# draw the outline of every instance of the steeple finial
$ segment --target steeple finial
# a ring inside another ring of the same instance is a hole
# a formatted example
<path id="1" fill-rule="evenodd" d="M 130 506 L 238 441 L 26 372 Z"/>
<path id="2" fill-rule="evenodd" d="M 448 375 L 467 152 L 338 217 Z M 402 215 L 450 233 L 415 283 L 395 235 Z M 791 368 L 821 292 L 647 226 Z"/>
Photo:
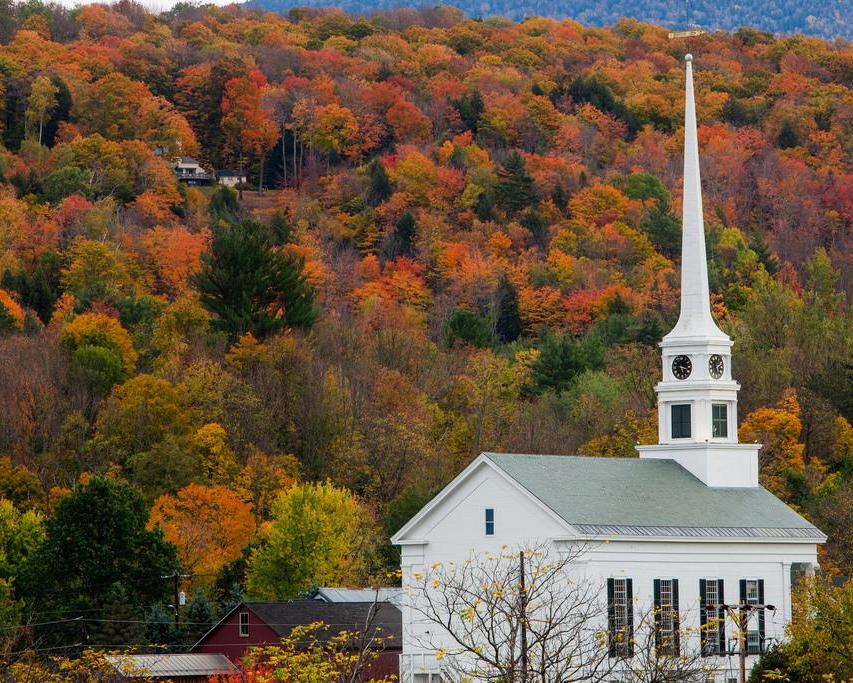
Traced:
<path id="1" fill-rule="evenodd" d="M 686 82 L 683 192 L 683 222 L 681 276 L 681 302 L 680 315 L 676 326 L 663 340 L 668 341 L 677 338 L 691 338 L 721 340 L 729 340 L 728 336 L 719 329 L 711 315 L 700 174 L 692 66 L 693 57 L 688 53 L 685 57 L 686 65 Z"/>

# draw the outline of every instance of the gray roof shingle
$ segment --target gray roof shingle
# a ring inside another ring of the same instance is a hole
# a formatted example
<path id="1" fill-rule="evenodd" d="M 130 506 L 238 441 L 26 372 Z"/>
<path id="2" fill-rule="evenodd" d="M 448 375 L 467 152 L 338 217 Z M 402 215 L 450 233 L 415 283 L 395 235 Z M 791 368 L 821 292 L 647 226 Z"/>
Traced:
<path id="1" fill-rule="evenodd" d="M 673 460 L 571 456 L 529 455 L 485 453 L 486 457 L 567 522 L 584 534 L 600 535 L 802 539 L 820 541 L 826 539 L 823 533 L 764 488 L 715 488 L 707 486 Z"/>
<path id="2" fill-rule="evenodd" d="M 247 607 L 262 621 L 280 635 L 285 636 L 289 635 L 293 627 L 299 625 L 308 625 L 315 622 L 323 622 L 328 628 L 317 634 L 321 641 L 323 635 L 333 636 L 342 631 L 362 631 L 370 613 L 374 606 L 374 602 L 342 602 L 332 603 L 319 600 L 308 599 L 282 602 L 248 602 L 242 603 Z M 380 637 L 390 639 L 396 643 L 400 643 L 402 638 L 402 614 L 396 606 L 388 602 L 378 602 L 375 607 L 376 611 L 372 621 L 372 628 L 380 628 Z"/>

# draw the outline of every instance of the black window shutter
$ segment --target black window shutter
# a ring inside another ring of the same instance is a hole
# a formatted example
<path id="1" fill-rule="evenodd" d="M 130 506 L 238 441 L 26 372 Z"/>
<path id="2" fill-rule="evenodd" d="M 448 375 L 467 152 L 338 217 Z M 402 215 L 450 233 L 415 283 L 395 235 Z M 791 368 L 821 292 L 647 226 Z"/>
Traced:
<path id="1" fill-rule="evenodd" d="M 679 603 L 679 584 L 678 579 L 672 579 L 672 607 L 673 613 L 672 617 L 673 621 L 673 641 L 671 654 L 676 656 L 680 655 L 680 626 Z"/>
<path id="2" fill-rule="evenodd" d="M 656 650 L 660 648 L 662 639 L 661 628 L 661 606 L 660 583 L 660 579 L 654 579 L 653 585 L 654 595 L 654 640 Z"/>
<path id="3" fill-rule="evenodd" d="M 615 590 L 615 580 L 608 577 L 607 584 L 608 618 L 608 644 L 609 656 L 616 657 L 615 620 L 615 600 L 614 596 Z"/>
<path id="4" fill-rule="evenodd" d="M 739 584 L 740 596 L 739 596 L 741 604 L 745 604 L 747 600 L 747 588 L 746 590 L 747 580 L 745 579 L 740 579 Z"/>
<path id="5" fill-rule="evenodd" d="M 627 617 L 627 632 L 626 636 L 627 644 L 627 655 L 629 658 L 634 656 L 634 619 L 632 579 L 626 579 Z"/>
<path id="6" fill-rule="evenodd" d="M 701 652 L 704 657 L 710 654 L 708 650 L 708 638 L 707 629 L 708 621 L 706 608 L 707 600 L 706 579 L 699 579 L 700 603 L 700 632 Z"/>
<path id="7" fill-rule="evenodd" d="M 718 611 L 717 618 L 718 616 L 719 642 L 720 652 L 722 653 L 727 650 L 726 639 L 726 614 L 725 609 L 721 606 Z M 725 604 L 724 593 L 724 580 L 719 578 L 717 594 L 720 605 Z"/>
<path id="8" fill-rule="evenodd" d="M 758 624 L 759 646 L 759 652 L 763 653 L 764 649 L 765 631 L 765 611 L 763 607 L 758 610 Z M 760 605 L 764 605 L 764 579 L 758 579 L 758 600 Z"/>

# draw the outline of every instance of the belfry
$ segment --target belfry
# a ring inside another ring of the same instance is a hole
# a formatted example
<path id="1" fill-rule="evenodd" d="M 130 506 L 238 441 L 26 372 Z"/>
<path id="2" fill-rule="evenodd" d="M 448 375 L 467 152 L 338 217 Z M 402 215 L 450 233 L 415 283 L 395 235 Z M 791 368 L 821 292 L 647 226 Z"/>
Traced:
<path id="1" fill-rule="evenodd" d="M 737 394 L 740 386 L 731 375 L 731 339 L 718 327 L 711 314 L 693 78 L 693 57 L 689 54 L 685 56 L 686 65 L 681 282 L 680 314 L 675 327 L 661 340 L 662 360 L 662 381 L 657 384 L 659 429 L 658 445 L 636 447 L 641 458 L 675 460 L 709 487 L 758 487 L 758 445 L 737 443 Z"/>

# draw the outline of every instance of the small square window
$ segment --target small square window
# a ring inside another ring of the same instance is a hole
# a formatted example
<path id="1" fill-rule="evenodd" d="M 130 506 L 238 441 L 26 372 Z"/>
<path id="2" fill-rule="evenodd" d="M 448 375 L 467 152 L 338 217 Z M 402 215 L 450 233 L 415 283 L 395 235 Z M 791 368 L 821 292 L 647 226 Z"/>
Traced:
<path id="1" fill-rule="evenodd" d="M 728 405 L 724 403 L 722 404 L 712 404 L 712 436 L 715 438 L 724 438 L 728 437 L 727 421 L 728 415 Z"/>
<path id="2" fill-rule="evenodd" d="M 672 420 L 671 428 L 672 430 L 672 438 L 691 438 L 691 406 L 688 404 L 676 404 L 672 406 L 671 414 Z"/>
<path id="3" fill-rule="evenodd" d="M 494 509 L 488 507 L 485 511 L 485 534 L 488 536 L 493 536 L 495 527 Z"/>
<path id="4" fill-rule="evenodd" d="M 249 633 L 249 612 L 240 612 L 239 615 L 239 637 L 248 637 Z"/>

